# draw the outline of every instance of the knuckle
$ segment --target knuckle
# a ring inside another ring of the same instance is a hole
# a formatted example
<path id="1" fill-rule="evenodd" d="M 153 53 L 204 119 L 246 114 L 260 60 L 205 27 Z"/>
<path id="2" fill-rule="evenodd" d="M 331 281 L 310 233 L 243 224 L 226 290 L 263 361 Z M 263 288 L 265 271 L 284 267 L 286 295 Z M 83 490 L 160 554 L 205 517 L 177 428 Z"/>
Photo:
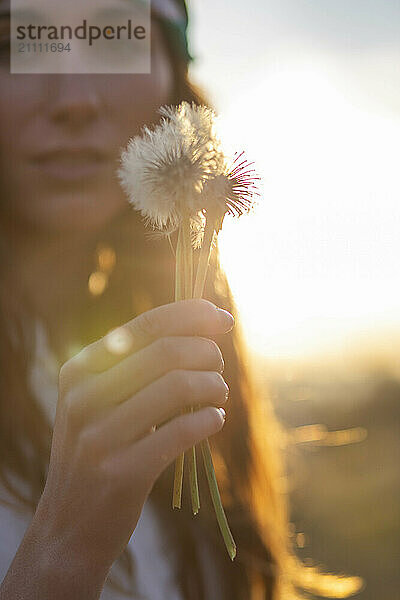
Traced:
<path id="1" fill-rule="evenodd" d="M 124 325 L 118 326 L 110 330 L 102 339 L 104 346 L 108 352 L 114 355 L 121 357 L 129 353 L 132 345 L 132 334 L 130 329 L 126 324 Z"/>
<path id="2" fill-rule="evenodd" d="M 83 348 L 68 361 L 72 363 L 73 368 L 78 368 L 78 365 L 85 364 L 89 362 L 92 351 L 97 347 L 101 340 L 99 340 Z"/>
<path id="3" fill-rule="evenodd" d="M 143 337 L 158 337 L 160 331 L 160 327 L 159 318 L 157 315 L 157 310 L 155 309 L 143 313 L 134 319 L 131 324 L 131 329 L 134 336 Z"/>
<path id="4" fill-rule="evenodd" d="M 167 375 L 169 387 L 176 392 L 182 397 L 190 397 L 193 392 L 193 383 L 189 373 L 184 370 L 177 369 L 170 371 Z"/>
<path id="5" fill-rule="evenodd" d="M 69 359 L 60 367 L 58 380 L 59 384 L 59 388 L 61 392 L 67 389 L 74 382 L 82 379 L 86 374 L 85 366 L 88 361 L 90 355 L 90 351 L 89 347 L 85 347 L 72 357 Z"/>
<path id="6" fill-rule="evenodd" d="M 162 362 L 170 365 L 179 366 L 181 363 L 182 355 L 179 343 L 177 339 L 172 337 L 164 337 L 158 339 L 155 343 L 158 356 Z"/>

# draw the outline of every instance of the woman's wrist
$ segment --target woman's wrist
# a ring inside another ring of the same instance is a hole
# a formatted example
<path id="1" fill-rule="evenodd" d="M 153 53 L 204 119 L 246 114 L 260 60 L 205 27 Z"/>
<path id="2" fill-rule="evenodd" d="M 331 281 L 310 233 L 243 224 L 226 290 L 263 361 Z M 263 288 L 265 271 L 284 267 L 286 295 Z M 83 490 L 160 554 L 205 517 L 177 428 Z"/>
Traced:
<path id="1" fill-rule="evenodd" d="M 31 523 L 27 530 L 10 567 L 0 587 L 0 600 L 55 600 L 69 600 L 74 597 L 83 600 L 98 600 L 108 573 L 108 567 L 94 555 L 89 552 L 75 540 L 70 537 L 56 535 L 46 522 L 46 514 L 43 506 L 39 506 Z"/>

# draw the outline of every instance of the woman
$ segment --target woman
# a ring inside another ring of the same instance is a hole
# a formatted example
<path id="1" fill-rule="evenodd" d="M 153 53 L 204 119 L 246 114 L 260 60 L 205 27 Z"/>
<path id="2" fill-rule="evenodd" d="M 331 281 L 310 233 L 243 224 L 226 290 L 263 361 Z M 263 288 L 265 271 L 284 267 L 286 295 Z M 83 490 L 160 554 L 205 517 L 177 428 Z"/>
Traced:
<path id="1" fill-rule="evenodd" d="M 7 57 L 9 17 L 6 2 L 1 1 L 2 52 L 0 113 L 1 175 L 1 380 L 0 429 L 1 492 L 0 535 L 1 600 L 36 598 L 118 599 L 122 597 L 160 599 L 283 598 L 293 587 L 292 560 L 287 549 L 287 528 L 284 497 L 278 490 L 280 475 L 276 453 L 277 427 L 266 403 L 262 406 L 250 386 L 233 305 L 227 282 L 215 259 L 205 300 L 172 303 L 173 263 L 166 241 L 146 239 L 143 225 L 127 204 L 114 177 L 120 148 L 144 125 L 156 122 L 159 105 L 202 100 L 187 80 L 186 8 L 182 0 L 153 2 L 152 75 L 9 75 Z M 232 564 L 220 537 L 202 468 L 199 473 L 202 506 L 199 515 L 192 517 L 186 488 L 181 511 L 170 509 L 175 456 L 205 437 L 210 437 L 224 505 L 239 552 Z M 102 335 L 125 323 L 131 346 L 121 355 L 111 352 Z M 178 416 L 193 396 L 202 407 L 197 413 Z M 228 413 L 225 424 L 221 407 Z"/>

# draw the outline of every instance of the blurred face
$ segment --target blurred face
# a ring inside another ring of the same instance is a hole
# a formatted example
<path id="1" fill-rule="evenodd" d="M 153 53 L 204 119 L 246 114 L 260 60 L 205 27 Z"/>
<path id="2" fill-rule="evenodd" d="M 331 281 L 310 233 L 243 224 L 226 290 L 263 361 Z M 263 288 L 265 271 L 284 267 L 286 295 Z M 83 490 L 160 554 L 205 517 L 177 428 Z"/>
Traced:
<path id="1" fill-rule="evenodd" d="M 141 127 L 157 119 L 156 111 L 163 104 L 169 103 L 173 89 L 173 74 L 162 35 L 156 23 L 152 23 L 152 71 L 150 75 L 55 75 L 10 75 L 8 57 L 3 56 L 0 65 L 0 193 L 1 210 L 13 215 L 17 222 L 54 232 L 69 231 L 92 231 L 102 226 L 127 205 L 116 178 L 119 153 L 130 137 L 138 133 Z M 0 0 L 0 10 L 7 10 L 8 3 Z M 2 38 L 8 26 L 2 18 Z M 113 0 L 112 5 L 124 4 L 124 0 Z"/>

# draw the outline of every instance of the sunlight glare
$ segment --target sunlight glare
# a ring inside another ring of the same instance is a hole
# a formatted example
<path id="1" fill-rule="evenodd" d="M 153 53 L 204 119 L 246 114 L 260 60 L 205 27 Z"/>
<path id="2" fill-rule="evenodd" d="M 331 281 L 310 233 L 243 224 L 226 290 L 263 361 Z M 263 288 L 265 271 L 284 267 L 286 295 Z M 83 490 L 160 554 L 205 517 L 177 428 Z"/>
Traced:
<path id="1" fill-rule="evenodd" d="M 261 199 L 254 214 L 235 221 L 227 219 L 221 234 L 221 256 L 239 308 L 249 344 L 255 350 L 273 358 L 290 357 L 323 351 L 336 345 L 339 351 L 346 346 L 348 339 L 369 327 L 391 324 L 400 329 L 400 270 L 397 258 L 400 254 L 400 226 L 398 161 L 400 146 L 400 119 L 366 112 L 345 100 L 330 82 L 327 74 L 305 68 L 297 68 L 291 71 L 280 71 L 235 101 L 220 120 L 221 133 L 231 149 L 238 140 L 256 166 L 263 179 Z"/>

